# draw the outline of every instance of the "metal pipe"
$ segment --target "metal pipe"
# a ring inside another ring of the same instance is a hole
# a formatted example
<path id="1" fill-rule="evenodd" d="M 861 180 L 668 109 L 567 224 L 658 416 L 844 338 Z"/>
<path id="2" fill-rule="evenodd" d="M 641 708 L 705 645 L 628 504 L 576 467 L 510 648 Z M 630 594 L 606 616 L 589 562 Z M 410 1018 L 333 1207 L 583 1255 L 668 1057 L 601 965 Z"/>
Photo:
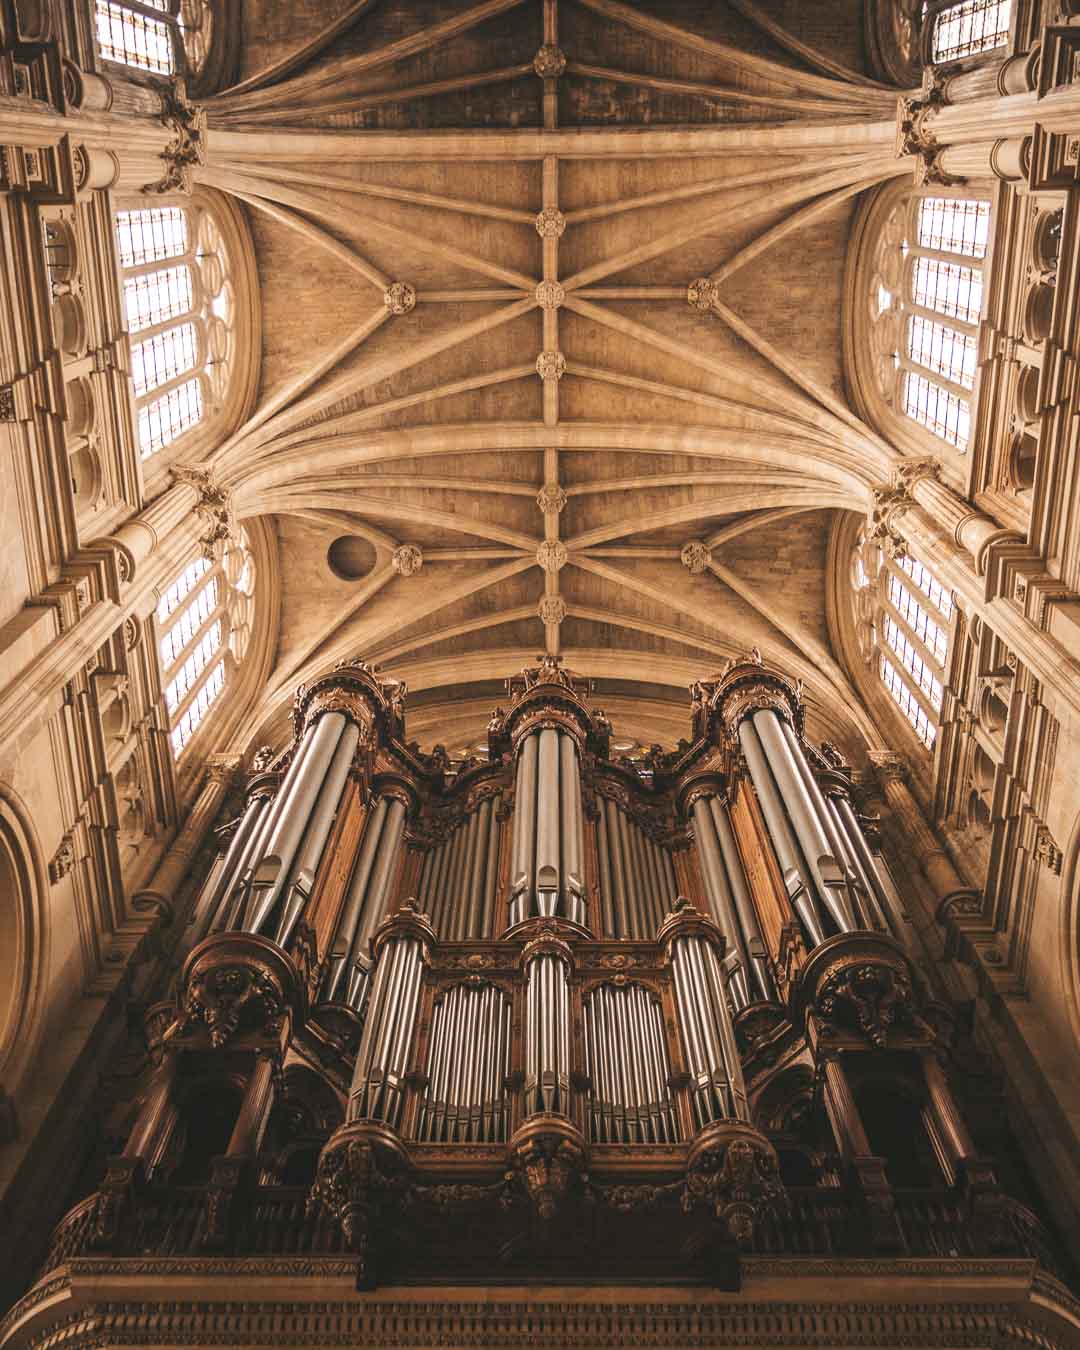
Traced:
<path id="1" fill-rule="evenodd" d="M 754 714 L 753 721 L 783 798 L 809 866 L 819 900 L 841 932 L 850 931 L 854 924 L 840 890 L 844 880 L 842 870 L 833 852 L 799 766 L 801 752 L 797 753 L 782 732 L 783 722 L 773 710 L 767 708 Z"/>
<path id="2" fill-rule="evenodd" d="M 611 939 L 619 936 L 615 926 L 609 846 L 603 799 L 599 799 L 599 809 L 596 823 L 597 849 L 602 926 L 596 937 Z"/>
<path id="3" fill-rule="evenodd" d="M 560 765 L 559 772 L 561 820 L 560 824 L 562 869 L 562 876 L 566 916 L 574 922 L 582 922 L 584 918 L 584 882 L 582 862 L 581 805 L 580 778 L 576 744 L 570 735 L 559 734 Z"/>
<path id="4" fill-rule="evenodd" d="M 562 887 L 560 873 L 559 822 L 559 751 L 557 731 L 547 727 L 539 732 L 535 891 L 537 912 L 543 915 L 555 915 Z"/>
<path id="5" fill-rule="evenodd" d="M 436 930 L 441 936 L 445 936 L 446 904 L 446 878 L 449 861 L 450 847 L 452 836 L 447 835 L 437 846 L 437 857 L 434 865 L 432 885 L 432 898 L 433 906 L 438 915 Z"/>
<path id="6" fill-rule="evenodd" d="M 664 915 L 668 912 L 679 892 L 679 888 L 673 861 L 669 849 L 661 845 L 661 851 L 666 889 L 663 909 Z"/>
<path id="7" fill-rule="evenodd" d="M 756 982 L 760 997 L 775 1001 L 776 991 L 758 921 L 755 907 L 750 894 L 741 858 L 726 806 L 714 796 L 709 803 L 734 904 L 750 964 L 748 972 Z"/>
<path id="8" fill-rule="evenodd" d="M 893 911 L 891 901 L 876 859 L 870 849 L 851 802 L 844 797 L 833 804 L 867 883 L 871 894 L 877 903 L 877 908 L 886 930 L 896 935 L 900 930 L 893 920 Z"/>
<path id="9" fill-rule="evenodd" d="M 211 932 L 228 931 L 238 926 L 246 892 L 244 878 L 253 858 L 265 825 L 265 819 L 273 804 L 268 798 L 258 798 L 255 803 L 257 810 L 247 839 L 242 852 L 238 857 L 229 887 L 217 911 L 217 915 L 211 926 Z"/>
<path id="10" fill-rule="evenodd" d="M 514 905 L 511 911 L 512 922 L 518 922 L 531 912 L 531 898 L 535 890 L 537 811 L 537 780 L 539 749 L 539 736 L 534 733 L 526 738 L 520 753 L 520 771 L 517 797 L 515 801 L 515 823 L 521 816 L 520 858 L 515 857 L 512 887 Z"/>
<path id="11" fill-rule="evenodd" d="M 716 824 L 709 800 L 700 795 L 693 803 L 694 835 L 715 918 L 727 942 L 727 949 L 740 966 L 740 977 L 735 986 L 739 1008 L 746 1006 L 750 1001 L 748 975 L 749 961 L 727 871 L 720 850 Z"/>
<path id="12" fill-rule="evenodd" d="M 253 799 L 246 804 L 239 824 L 234 832 L 224 856 L 218 856 L 203 886 L 182 951 L 186 953 L 205 937 L 217 916 L 224 899 L 228 894 L 244 852 L 260 814 L 261 799 Z"/>
<path id="13" fill-rule="evenodd" d="M 813 896 L 813 879 L 790 826 L 782 801 L 755 727 L 747 718 L 739 724 L 739 740 L 762 808 L 770 838 L 779 863 L 789 900 L 804 929 L 812 949 L 824 941 L 824 933 Z"/>
<path id="14" fill-rule="evenodd" d="M 616 802 L 613 812 L 616 834 L 616 854 L 627 903 L 628 936 L 639 940 L 643 935 L 642 918 L 639 907 L 632 855 L 629 846 L 627 815 Z"/>
<path id="15" fill-rule="evenodd" d="M 632 891 L 636 896 L 636 904 L 639 924 L 638 937 L 642 940 L 647 940 L 653 927 L 650 921 L 647 875 L 644 860 L 641 831 L 629 813 L 624 813 L 626 824 L 626 840 L 629 853 L 628 869 L 632 877 Z"/>
<path id="16" fill-rule="evenodd" d="M 574 803 L 574 823 L 576 868 L 581 906 L 577 921 L 592 929 L 596 920 L 588 911 L 588 900 L 585 869 L 585 824 L 582 789 L 580 758 L 575 745 L 573 757 L 572 787 Z"/>
<path id="17" fill-rule="evenodd" d="M 612 872 L 613 888 L 613 904 L 616 922 L 614 935 L 621 940 L 632 936 L 631 919 L 625 875 L 625 867 L 621 850 L 618 823 L 618 808 L 616 803 L 609 798 L 602 798 L 606 821 L 609 858 Z"/>
<path id="18" fill-rule="evenodd" d="M 280 947 L 287 944 L 310 896 L 327 841 L 337 813 L 359 738 L 359 726 L 348 720 L 343 730 L 309 818 L 308 823 L 285 885 L 282 917 L 275 940 Z"/>
<path id="19" fill-rule="evenodd" d="M 458 928 L 459 940 L 473 938 L 486 850 L 486 822 L 485 807 L 490 810 L 490 802 L 483 802 L 471 814 L 468 828 L 470 833 L 467 842 L 465 872 L 461 918 Z"/>
<path id="20" fill-rule="evenodd" d="M 482 897 L 482 909 L 476 936 L 481 940 L 488 939 L 491 935 L 498 880 L 498 863 L 501 829 L 499 814 L 501 802 L 501 794 L 496 794 L 490 801 L 490 809 L 488 819 L 488 834 L 486 848 L 486 863 Z"/>
<path id="21" fill-rule="evenodd" d="M 255 896 L 249 931 L 259 932 L 267 918 L 273 914 L 283 894 L 290 869 L 308 824 L 320 789 L 328 771 L 346 723 L 342 713 L 326 713 L 317 719 L 309 751 L 293 784 L 288 802 L 269 833 L 264 854 L 254 869 L 252 884 Z"/>
<path id="22" fill-rule="evenodd" d="M 311 746 L 316 729 L 314 721 L 306 729 L 299 744 L 294 750 L 288 767 L 269 806 L 269 810 L 263 815 L 256 844 L 249 857 L 245 872 L 240 874 L 238 885 L 242 886 L 244 894 L 243 902 L 237 907 L 235 922 L 238 928 L 245 929 L 246 911 L 250 904 L 252 881 L 268 848 L 268 842 L 282 814 L 288 805 L 298 776 Z"/>

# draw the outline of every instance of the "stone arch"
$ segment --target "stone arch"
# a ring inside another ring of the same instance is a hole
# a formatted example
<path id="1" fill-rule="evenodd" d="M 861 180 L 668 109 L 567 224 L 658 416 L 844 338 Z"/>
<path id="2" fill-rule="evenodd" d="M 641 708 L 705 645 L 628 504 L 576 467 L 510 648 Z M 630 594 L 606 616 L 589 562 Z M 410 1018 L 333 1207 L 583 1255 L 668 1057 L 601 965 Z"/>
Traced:
<path id="1" fill-rule="evenodd" d="M 6 1092 L 13 1093 L 29 1066 L 41 1034 L 48 955 L 48 880 L 29 811 L 14 791 L 0 781 L 0 1083 Z"/>

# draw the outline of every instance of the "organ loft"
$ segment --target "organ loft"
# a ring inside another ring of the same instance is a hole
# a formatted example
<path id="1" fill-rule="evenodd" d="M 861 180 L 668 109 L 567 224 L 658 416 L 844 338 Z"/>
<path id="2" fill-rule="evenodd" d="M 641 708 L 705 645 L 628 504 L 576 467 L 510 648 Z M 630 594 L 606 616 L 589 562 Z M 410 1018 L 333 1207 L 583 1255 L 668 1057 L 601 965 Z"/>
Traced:
<path id="1" fill-rule="evenodd" d="M 1071 1350 L 1080 1342 L 1080 2 L 1040 0 L 0 0 L 0 1350 L 486 1346 Z"/>

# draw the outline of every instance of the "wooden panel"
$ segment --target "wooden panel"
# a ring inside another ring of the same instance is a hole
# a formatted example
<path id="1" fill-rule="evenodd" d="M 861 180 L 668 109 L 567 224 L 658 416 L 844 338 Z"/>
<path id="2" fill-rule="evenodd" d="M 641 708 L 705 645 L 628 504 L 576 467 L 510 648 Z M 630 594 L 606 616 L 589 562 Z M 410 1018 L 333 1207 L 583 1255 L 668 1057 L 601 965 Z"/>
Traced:
<path id="1" fill-rule="evenodd" d="M 680 894 L 686 897 L 704 914 L 712 915 L 712 908 L 706 896 L 695 845 L 689 845 L 684 848 L 673 849 L 671 853 Z"/>
<path id="2" fill-rule="evenodd" d="M 317 958 L 321 963 L 326 957 L 335 933 L 368 813 L 362 797 L 361 784 L 355 779 L 350 777 L 315 883 L 309 909 L 310 921 L 316 937 Z"/>
<path id="3" fill-rule="evenodd" d="M 739 784 L 730 808 L 730 816 L 764 940 L 770 957 L 775 964 L 780 958 L 783 931 L 793 918 L 780 871 L 768 837 L 756 798 L 750 785 L 744 780 Z"/>

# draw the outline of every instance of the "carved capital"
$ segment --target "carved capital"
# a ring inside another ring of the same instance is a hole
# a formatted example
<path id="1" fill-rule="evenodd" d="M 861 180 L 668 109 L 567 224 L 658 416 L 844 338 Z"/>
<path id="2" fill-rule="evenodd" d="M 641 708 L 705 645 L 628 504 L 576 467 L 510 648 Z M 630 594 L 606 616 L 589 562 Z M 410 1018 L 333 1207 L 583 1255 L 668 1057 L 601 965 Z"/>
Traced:
<path id="1" fill-rule="evenodd" d="M 208 561 L 213 561 L 219 552 L 237 543 L 238 527 L 233 511 L 231 490 L 217 483 L 212 468 L 192 467 L 179 465 L 173 468 L 172 473 L 177 482 L 185 483 L 194 488 L 198 495 L 196 511 L 206 527 L 200 538 L 203 555 Z"/>
<path id="2" fill-rule="evenodd" d="M 909 775 L 909 767 L 904 757 L 900 754 L 893 751 L 886 751 L 870 750 L 867 755 L 874 768 L 874 772 L 879 782 L 883 784 L 889 781 L 907 782 Z"/>
<path id="3" fill-rule="evenodd" d="M 252 933 L 229 932 L 214 935 L 196 946 L 186 961 L 180 979 L 179 1016 L 164 1038 L 168 1041 L 206 1037 L 211 1048 L 219 1049 L 237 1040 L 255 1046 L 281 1045 L 287 1036 L 293 1016 L 302 1012 L 301 995 L 295 966 L 276 945 Z"/>
<path id="4" fill-rule="evenodd" d="M 188 98 L 184 78 L 175 75 L 162 95 L 163 103 L 162 122 L 175 133 L 162 154 L 166 169 L 160 180 L 144 185 L 144 192 L 159 194 L 178 192 L 190 193 L 193 185 L 193 169 L 205 162 L 205 152 L 207 125 L 206 111 Z"/>

